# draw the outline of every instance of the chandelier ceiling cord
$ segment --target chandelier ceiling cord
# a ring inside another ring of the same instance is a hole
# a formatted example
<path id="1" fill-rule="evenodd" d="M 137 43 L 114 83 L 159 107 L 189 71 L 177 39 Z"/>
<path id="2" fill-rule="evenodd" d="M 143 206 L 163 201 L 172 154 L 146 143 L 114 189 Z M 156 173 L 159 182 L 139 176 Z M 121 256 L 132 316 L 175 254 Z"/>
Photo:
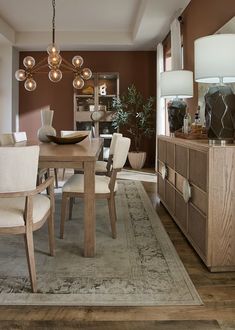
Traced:
<path id="1" fill-rule="evenodd" d="M 62 78 L 62 72 L 60 69 L 65 69 L 64 72 L 73 72 L 74 76 L 73 83 L 73 87 L 77 89 L 81 89 L 84 85 L 84 80 L 87 80 L 91 78 L 92 74 L 91 70 L 88 68 L 81 68 L 83 64 L 83 58 L 78 55 L 74 56 L 72 60 L 72 64 L 61 56 L 59 48 L 55 42 L 55 0 L 52 0 L 53 13 L 52 22 L 52 42 L 47 48 L 48 56 L 44 58 L 35 65 L 35 59 L 31 56 L 26 56 L 23 61 L 24 69 L 20 69 L 16 71 L 15 76 L 18 81 L 25 81 L 24 84 L 25 89 L 29 91 L 34 91 L 37 86 L 34 76 L 37 73 L 44 73 L 47 71 L 40 71 L 44 68 L 48 67 L 49 69 L 48 78 L 53 82 L 59 82 Z"/>

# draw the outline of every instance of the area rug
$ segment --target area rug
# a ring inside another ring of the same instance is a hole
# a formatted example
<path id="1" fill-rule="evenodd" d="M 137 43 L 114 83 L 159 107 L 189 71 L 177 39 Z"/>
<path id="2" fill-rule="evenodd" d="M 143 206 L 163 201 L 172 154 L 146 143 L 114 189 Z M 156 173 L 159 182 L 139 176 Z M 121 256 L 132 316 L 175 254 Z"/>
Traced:
<path id="1" fill-rule="evenodd" d="M 82 219 L 83 209 L 82 200 L 75 203 L 73 219 L 65 223 L 65 238 L 62 240 L 58 238 L 59 232 L 61 193 L 56 193 L 56 256 L 51 258 L 48 254 L 47 226 L 34 233 L 38 288 L 38 293 L 32 294 L 30 290 L 23 238 L 19 235 L 0 237 L 0 305 L 62 305 L 85 306 L 127 306 L 198 305 L 202 303 L 189 277 L 155 211 L 141 183 L 137 181 L 118 180 L 119 189 L 116 197 L 117 217 L 117 230 L 118 236 L 115 240 L 111 238 L 108 211 L 106 201 L 97 201 L 96 257 L 92 258 L 83 258 L 83 223 Z"/>
<path id="2" fill-rule="evenodd" d="M 140 171 L 131 170 L 124 169 L 116 175 L 119 179 L 134 180 L 146 182 L 155 182 L 156 184 L 157 178 L 157 177 L 155 173 L 144 172 Z"/>

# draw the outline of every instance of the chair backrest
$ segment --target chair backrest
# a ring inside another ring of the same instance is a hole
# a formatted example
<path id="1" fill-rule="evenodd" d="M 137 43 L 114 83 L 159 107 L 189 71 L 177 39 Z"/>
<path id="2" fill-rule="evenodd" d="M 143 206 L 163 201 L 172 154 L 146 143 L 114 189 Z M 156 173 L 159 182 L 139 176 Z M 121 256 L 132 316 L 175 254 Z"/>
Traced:
<path id="1" fill-rule="evenodd" d="M 61 130 L 61 137 L 65 137 L 71 134 L 76 133 L 86 133 L 84 134 L 88 133 L 90 135 L 88 135 L 90 139 L 92 136 L 92 131 L 90 130 L 78 130 L 80 131 L 76 130 Z"/>
<path id="2" fill-rule="evenodd" d="M 113 134 L 110 145 L 109 155 L 113 155 L 114 153 L 115 146 L 117 141 L 118 137 L 122 137 L 122 134 L 120 133 L 113 133 Z"/>
<path id="3" fill-rule="evenodd" d="M 29 146 L 25 147 L 0 147 L 0 192 L 16 192 L 27 191 L 35 189 L 36 185 L 38 165 L 39 151 L 39 146 Z"/>
<path id="4" fill-rule="evenodd" d="M 12 133 L 2 133 L 4 134 L 0 134 L 0 146 L 12 145 L 14 144 L 14 140 L 13 135 Z"/>
<path id="5" fill-rule="evenodd" d="M 27 136 L 26 132 L 13 132 L 13 136 L 14 140 L 15 143 L 20 142 L 28 141 L 27 140 Z"/>
<path id="6" fill-rule="evenodd" d="M 113 169 L 122 169 L 125 164 L 130 146 L 131 141 L 129 138 L 123 137 L 118 137 L 116 143 L 114 151 L 113 162 Z"/>

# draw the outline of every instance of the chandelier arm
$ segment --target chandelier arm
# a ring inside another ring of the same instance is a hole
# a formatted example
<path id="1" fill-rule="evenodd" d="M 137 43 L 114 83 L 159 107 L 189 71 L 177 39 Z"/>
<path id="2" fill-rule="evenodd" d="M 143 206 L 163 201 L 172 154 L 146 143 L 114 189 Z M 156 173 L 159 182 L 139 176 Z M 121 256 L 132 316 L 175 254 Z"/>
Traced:
<path id="1" fill-rule="evenodd" d="M 61 67 L 66 69 L 70 71 L 71 73 L 71 71 L 75 73 L 76 73 L 76 71 L 72 65 L 67 65 L 67 63 L 63 63 L 62 61 L 61 66 Z"/>
<path id="2" fill-rule="evenodd" d="M 70 62 L 63 58 L 64 59 L 62 59 L 65 64 L 72 69 L 74 69 L 74 67 Z"/>
<path id="3" fill-rule="evenodd" d="M 35 68 L 30 72 L 35 73 L 39 73 L 39 70 L 43 69 L 41 68 L 46 68 L 47 67 L 48 69 L 48 65 L 46 64 L 43 65 L 42 62 L 40 66 L 37 66 L 37 68 Z"/>
<path id="4" fill-rule="evenodd" d="M 47 61 L 47 57 L 43 57 L 33 68 L 31 71 L 34 72 L 38 70 L 39 68 L 40 70 L 40 68 L 43 64 L 43 63 Z"/>

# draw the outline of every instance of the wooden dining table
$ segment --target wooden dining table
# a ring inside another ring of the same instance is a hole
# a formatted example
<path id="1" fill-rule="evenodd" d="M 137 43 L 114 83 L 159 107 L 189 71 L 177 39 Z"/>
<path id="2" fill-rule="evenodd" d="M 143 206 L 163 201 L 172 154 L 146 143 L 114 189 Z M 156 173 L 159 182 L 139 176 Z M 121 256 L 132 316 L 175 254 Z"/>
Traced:
<path id="1" fill-rule="evenodd" d="M 78 144 L 69 144 L 63 145 L 51 143 L 40 143 L 39 168 L 64 168 L 83 169 L 84 173 L 84 257 L 95 257 L 96 239 L 96 225 L 95 202 L 95 163 L 99 156 L 103 146 L 103 139 L 97 138 L 91 139 L 87 138 Z"/>

